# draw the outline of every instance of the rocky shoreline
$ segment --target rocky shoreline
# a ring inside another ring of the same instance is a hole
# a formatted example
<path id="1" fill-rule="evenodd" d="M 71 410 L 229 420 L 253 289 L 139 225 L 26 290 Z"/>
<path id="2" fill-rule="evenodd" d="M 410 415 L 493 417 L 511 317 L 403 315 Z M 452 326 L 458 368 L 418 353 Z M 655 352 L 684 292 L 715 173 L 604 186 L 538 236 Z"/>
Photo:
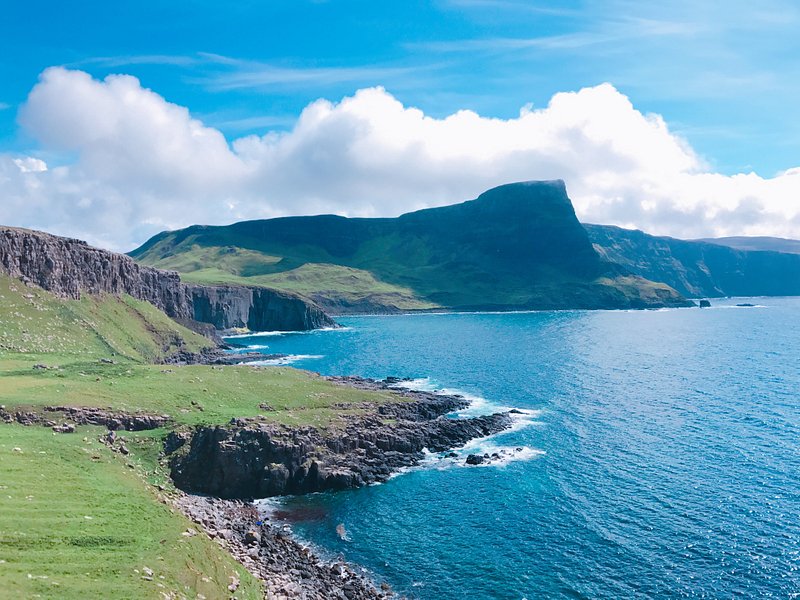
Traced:
<path id="1" fill-rule="evenodd" d="M 396 389 L 394 380 L 380 382 L 354 377 L 331 377 L 332 382 L 357 388 L 391 390 L 399 396 L 397 402 L 375 404 L 364 413 L 350 418 L 341 426 L 324 432 L 312 427 L 288 427 L 257 418 L 237 419 L 226 425 L 200 426 L 191 431 L 173 432 L 166 440 L 165 448 L 174 485 L 187 492 L 205 494 L 230 499 L 248 499 L 354 488 L 385 481 L 398 470 L 419 464 L 425 450 L 441 452 L 463 445 L 473 439 L 489 436 L 509 428 L 514 418 L 508 412 L 463 419 L 447 418 L 447 414 L 470 405 L 463 397 Z"/>
<path id="2" fill-rule="evenodd" d="M 281 525 L 272 523 L 259 512 L 252 503 L 186 494 L 181 494 L 172 499 L 172 504 L 203 529 L 205 533 L 226 549 L 249 571 L 264 582 L 267 600 L 378 600 L 398 597 L 386 583 L 378 585 L 354 566 L 343 561 L 325 561 L 311 549 L 303 545 Z M 228 589 L 234 594 L 239 583 L 232 579 Z"/>

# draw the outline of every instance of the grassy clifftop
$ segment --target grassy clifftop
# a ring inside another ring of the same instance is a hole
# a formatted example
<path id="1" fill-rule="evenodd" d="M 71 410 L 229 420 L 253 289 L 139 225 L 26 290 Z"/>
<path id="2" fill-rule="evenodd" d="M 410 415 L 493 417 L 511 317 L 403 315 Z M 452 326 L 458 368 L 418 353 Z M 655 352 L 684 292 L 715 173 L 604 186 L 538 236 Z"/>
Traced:
<path id="1" fill-rule="evenodd" d="M 393 219 L 350 219 L 334 216 L 296 217 L 244 222 L 222 227 L 197 226 L 160 234 L 130 254 L 142 263 L 180 271 L 185 279 L 201 282 L 227 282 L 259 284 L 299 293 L 336 312 L 415 310 L 436 308 L 479 309 L 619 308 L 680 305 L 683 300 L 673 289 L 639 278 L 629 278 L 627 270 L 601 260 L 577 219 L 562 182 L 528 182 L 501 186 L 461 204 L 413 212 Z"/>

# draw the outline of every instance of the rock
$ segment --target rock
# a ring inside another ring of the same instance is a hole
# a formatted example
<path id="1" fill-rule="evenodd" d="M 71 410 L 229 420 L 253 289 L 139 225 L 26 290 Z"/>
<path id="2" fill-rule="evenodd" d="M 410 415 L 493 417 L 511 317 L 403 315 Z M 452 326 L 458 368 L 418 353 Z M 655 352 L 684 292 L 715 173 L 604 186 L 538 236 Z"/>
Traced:
<path id="1" fill-rule="evenodd" d="M 699 301 L 699 306 L 700 308 L 704 308 L 711 307 L 711 304 L 709 300 L 705 299 Z"/>
<path id="2" fill-rule="evenodd" d="M 119 447 L 119 452 L 124 455 L 128 455 L 129 454 L 129 450 L 127 448 L 124 444 L 121 444 Z"/>
<path id="3" fill-rule="evenodd" d="M 65 423 L 61 425 L 56 425 L 52 426 L 52 430 L 57 433 L 75 433 L 75 426 L 69 423 Z"/>
<path id="4" fill-rule="evenodd" d="M 248 545 L 252 545 L 259 544 L 261 540 L 261 535 L 257 531 L 249 530 L 245 535 L 245 543 Z"/>
<path id="5" fill-rule="evenodd" d="M 378 406 L 378 414 L 370 413 L 353 417 L 347 426 L 332 433 L 322 432 L 312 427 L 298 429 L 234 418 L 228 426 L 199 426 L 193 433 L 188 451 L 172 454 L 169 462 L 172 479 L 178 487 L 187 491 L 229 498 L 261 498 L 278 495 L 349 489 L 387 480 L 392 473 L 401 468 L 418 464 L 424 449 L 439 453 L 475 438 L 487 436 L 508 428 L 513 420 L 508 413 L 501 413 L 466 419 L 453 419 L 442 416 L 463 405 L 468 401 L 451 397 L 422 394 L 417 402 L 408 401 Z M 390 425 L 383 421 L 388 418 L 393 419 Z"/>
<path id="6" fill-rule="evenodd" d="M 482 456 L 474 454 L 469 454 L 466 459 L 466 464 L 471 465 L 479 465 L 485 463 L 485 458 Z"/>
<path id="7" fill-rule="evenodd" d="M 336 326 L 335 322 L 318 307 L 295 294 L 260 287 L 242 286 L 207 286 L 189 285 L 187 288 L 193 309 L 192 320 L 213 324 L 218 329 L 245 328 L 255 331 L 295 331 Z"/>

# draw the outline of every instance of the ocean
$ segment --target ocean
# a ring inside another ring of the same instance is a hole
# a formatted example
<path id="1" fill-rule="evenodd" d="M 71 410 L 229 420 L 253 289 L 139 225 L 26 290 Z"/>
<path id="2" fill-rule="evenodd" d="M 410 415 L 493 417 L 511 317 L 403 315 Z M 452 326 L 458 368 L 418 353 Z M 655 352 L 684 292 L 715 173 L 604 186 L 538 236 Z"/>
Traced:
<path id="1" fill-rule="evenodd" d="M 235 341 L 291 356 L 279 362 L 327 374 L 410 378 L 409 386 L 461 392 L 473 400 L 472 414 L 514 407 L 529 412 L 512 431 L 471 443 L 455 459 L 429 455 L 421 466 L 400 474 L 386 483 L 352 491 L 268 501 L 289 513 L 293 531 L 326 554 L 360 564 L 395 590 L 421 600 L 576 598 L 800 598 L 800 299 L 758 298 L 712 301 L 713 307 L 651 311 L 560 311 L 525 313 L 428 314 L 339 318 L 344 329 L 280 335 L 257 335 Z M 509 459 L 489 466 L 464 466 L 467 453 L 509 450 Z M 345 526 L 345 540 L 335 532 L 338 524 Z"/>

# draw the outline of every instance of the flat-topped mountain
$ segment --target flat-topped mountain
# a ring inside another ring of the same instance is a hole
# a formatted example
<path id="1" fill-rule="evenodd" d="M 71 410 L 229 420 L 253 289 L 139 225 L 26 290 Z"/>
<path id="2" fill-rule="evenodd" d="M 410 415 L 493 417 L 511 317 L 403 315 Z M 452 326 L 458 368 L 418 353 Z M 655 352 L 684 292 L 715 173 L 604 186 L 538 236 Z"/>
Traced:
<path id="1" fill-rule="evenodd" d="M 180 271 L 184 279 L 201 283 L 241 283 L 258 284 L 299 293 L 330 310 L 341 312 L 377 312 L 445 308 L 460 310 L 483 309 L 622 308 L 685 305 L 685 299 L 668 286 L 648 281 L 604 260 L 595 250 L 578 220 L 561 180 L 508 184 L 487 191 L 474 200 L 454 205 L 422 210 L 393 218 L 347 218 L 330 215 L 249 221 L 226 226 L 195 226 L 176 231 L 161 233 L 130 254 L 141 263 Z"/>
<path id="2" fill-rule="evenodd" d="M 625 267 L 641 276 L 664 282 L 688 297 L 761 296 L 800 295 L 800 255 L 782 252 L 737 249 L 715 242 L 678 240 L 674 238 L 653 236 L 639 231 L 601 225 L 584 225 L 598 252 L 606 258 Z M 763 238 L 736 238 L 741 247 L 763 247 Z"/>

